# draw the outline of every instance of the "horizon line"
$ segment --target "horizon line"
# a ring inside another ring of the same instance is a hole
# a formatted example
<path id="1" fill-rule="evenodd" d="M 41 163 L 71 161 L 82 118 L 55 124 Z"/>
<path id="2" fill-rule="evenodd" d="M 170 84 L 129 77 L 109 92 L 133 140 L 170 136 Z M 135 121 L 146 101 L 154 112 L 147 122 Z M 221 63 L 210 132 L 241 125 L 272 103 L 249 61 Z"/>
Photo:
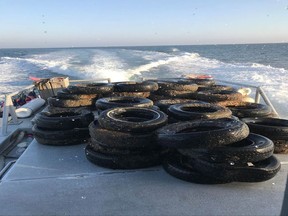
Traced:
<path id="1" fill-rule="evenodd" d="M 102 46 L 72 46 L 54 47 L 21 47 L 23 48 L 16 47 L 0 48 L 1 49 L 55 49 L 80 48 L 111 48 L 130 47 L 151 47 L 164 46 L 162 47 L 169 46 L 208 46 L 227 45 L 252 45 L 271 44 L 287 44 L 288 42 L 288 41 L 286 42 L 272 42 L 264 43 L 266 42 L 254 43 L 220 43 L 216 44 L 210 43 L 212 44 L 175 44 L 157 45 L 120 45 Z"/>

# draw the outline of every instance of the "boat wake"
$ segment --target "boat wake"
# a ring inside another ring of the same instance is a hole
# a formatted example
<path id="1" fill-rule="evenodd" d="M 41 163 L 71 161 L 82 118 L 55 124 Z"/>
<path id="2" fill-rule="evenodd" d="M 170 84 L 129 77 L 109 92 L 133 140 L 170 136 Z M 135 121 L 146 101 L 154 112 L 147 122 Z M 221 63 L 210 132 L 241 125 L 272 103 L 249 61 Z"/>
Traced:
<path id="1" fill-rule="evenodd" d="M 214 59 L 204 57 L 195 52 L 184 52 L 174 48 L 168 52 L 145 50 L 118 48 L 105 49 L 97 48 L 89 49 L 63 49 L 41 54 L 28 55 L 19 57 L 0 57 L 0 81 L 2 85 L 0 87 L 0 92 L 14 91 L 29 83 L 28 78 L 30 76 L 42 77 L 63 76 L 68 76 L 72 78 L 91 79 L 106 78 L 110 77 L 114 81 L 122 81 L 137 78 L 149 77 L 154 78 L 178 77 L 184 74 L 206 74 L 211 75 L 217 79 L 232 81 L 241 83 L 245 83 L 258 86 L 263 86 L 269 93 L 269 97 L 281 106 L 288 100 L 288 81 L 287 70 L 257 63 L 228 63 Z M 16 80 L 18 84 L 12 83 Z"/>

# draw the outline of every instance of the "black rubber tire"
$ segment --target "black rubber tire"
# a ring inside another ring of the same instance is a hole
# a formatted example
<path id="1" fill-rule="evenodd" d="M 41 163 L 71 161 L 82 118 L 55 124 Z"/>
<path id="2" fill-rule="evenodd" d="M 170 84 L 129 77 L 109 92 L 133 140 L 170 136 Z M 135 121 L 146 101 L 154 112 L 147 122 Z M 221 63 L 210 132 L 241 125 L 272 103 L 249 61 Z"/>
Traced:
<path id="1" fill-rule="evenodd" d="M 158 84 L 155 82 L 145 81 L 143 82 L 122 82 L 115 84 L 115 92 L 150 92 L 157 91 L 158 89 Z"/>
<path id="2" fill-rule="evenodd" d="M 213 163 L 198 159 L 193 160 L 194 165 L 197 170 L 201 173 L 216 179 L 223 180 L 242 182 L 259 182 L 266 181 L 272 178 L 277 174 L 281 167 L 280 161 L 274 156 L 272 156 L 264 160 L 257 162 L 249 163 L 252 165 L 246 164 L 237 164 L 217 163 Z"/>
<path id="3" fill-rule="evenodd" d="M 160 100 L 164 100 L 171 99 L 171 97 L 162 95 L 158 95 L 154 93 L 152 95 L 152 92 L 148 98 L 150 99 L 155 103 Z M 179 98 L 174 98 L 177 99 L 181 99 Z"/>
<path id="4" fill-rule="evenodd" d="M 101 143 L 93 138 L 91 137 L 88 143 L 93 150 L 94 151 L 105 154 L 120 155 L 125 155 L 129 156 L 131 154 L 140 154 L 146 150 L 146 149 L 141 148 L 137 149 L 133 149 L 119 148 L 113 148 L 105 146 L 105 144 Z"/>
<path id="5" fill-rule="evenodd" d="M 68 87 L 66 91 L 73 94 L 105 94 L 113 92 L 114 88 L 114 85 L 109 83 L 88 83 L 84 84 L 78 84 L 74 86 L 68 86 Z"/>
<path id="6" fill-rule="evenodd" d="M 160 92 L 161 90 L 161 93 L 164 92 L 168 91 L 173 90 L 177 92 L 182 92 L 180 91 L 189 92 L 196 92 L 198 88 L 198 86 L 197 84 L 193 84 L 187 83 L 189 84 L 176 82 L 170 81 L 158 81 L 159 90 L 157 91 Z"/>
<path id="7" fill-rule="evenodd" d="M 36 136 L 34 136 L 34 137 L 39 144 L 55 146 L 63 146 L 74 145 L 86 143 L 89 140 L 86 138 L 76 138 L 70 139 L 72 138 L 62 139 L 49 139 Z"/>
<path id="8" fill-rule="evenodd" d="M 174 118 L 175 119 L 184 121 L 200 119 L 210 119 L 227 118 L 231 117 L 232 113 L 228 108 L 207 103 L 203 103 L 199 102 L 201 103 L 193 103 L 179 104 L 171 105 L 168 109 L 168 115 Z"/>
<path id="9" fill-rule="evenodd" d="M 154 133 L 148 132 L 150 133 L 134 133 L 117 131 L 109 130 L 103 128 L 99 126 L 98 120 L 94 120 L 96 121 L 90 123 L 89 128 L 90 136 L 99 142 L 105 147 L 111 148 L 128 149 L 150 148 L 157 148 L 158 146 L 156 142 L 156 138 Z"/>
<path id="10" fill-rule="evenodd" d="M 150 107 L 146 107 L 149 109 L 157 110 L 160 111 L 160 108 L 158 106 L 154 106 L 154 105 Z M 104 111 L 106 110 L 98 109 L 97 108 L 98 114 L 99 115 Z"/>
<path id="11" fill-rule="evenodd" d="M 85 106 L 85 107 L 89 106 L 93 106 L 96 100 L 97 99 L 86 99 L 78 100 L 66 99 L 62 99 L 54 97 L 50 97 L 49 99 L 48 97 L 48 104 L 51 106 L 55 107 L 70 108 L 82 107 Z"/>
<path id="12" fill-rule="evenodd" d="M 109 97 L 107 98 L 101 98 L 96 101 L 96 108 L 102 110 L 104 110 L 119 107 L 139 107 L 148 108 L 153 106 L 153 101 L 152 101 L 149 99 L 145 98 L 127 97 Z"/>
<path id="13" fill-rule="evenodd" d="M 91 111 L 92 109 L 92 107 L 90 106 L 87 107 L 87 106 L 72 108 L 68 108 L 56 107 L 48 105 L 47 108 L 49 112 L 54 113 L 69 112 L 81 112 L 83 110 Z"/>
<path id="14" fill-rule="evenodd" d="M 65 99 L 80 100 L 95 99 L 100 95 L 96 94 L 74 94 L 67 92 L 66 92 L 62 90 L 61 92 L 61 90 L 57 92 L 57 98 L 61 99 Z"/>
<path id="15" fill-rule="evenodd" d="M 137 97 L 148 98 L 150 96 L 150 92 L 115 92 L 111 93 L 108 97 Z"/>
<path id="16" fill-rule="evenodd" d="M 147 108 L 159 111 L 161 111 L 159 107 L 154 105 L 150 107 Z"/>
<path id="17" fill-rule="evenodd" d="M 244 104 L 245 103 L 247 103 L 242 101 L 243 100 L 227 100 L 225 101 L 211 102 L 212 104 L 216 104 L 216 105 L 228 107 L 228 108 L 232 106 L 240 106 Z"/>
<path id="18" fill-rule="evenodd" d="M 231 144 L 239 141 L 245 138 L 249 135 L 249 130 L 248 126 L 244 123 L 240 121 L 233 118 L 221 118 L 223 119 L 201 120 L 197 120 L 185 122 L 180 122 L 168 125 L 161 128 L 157 131 L 158 140 L 158 144 L 164 147 L 173 148 L 210 148 L 223 146 Z"/>
<path id="19" fill-rule="evenodd" d="M 263 136 L 256 134 L 250 133 L 248 137 L 238 142 L 222 147 L 207 149 L 178 149 L 179 152 L 184 155 L 191 158 L 202 159 L 211 162 L 218 163 L 222 163 L 226 162 L 231 163 L 240 163 L 255 162 L 263 160 L 273 155 L 274 146 L 273 142 L 269 139 Z"/>
<path id="20" fill-rule="evenodd" d="M 191 99 L 195 98 L 197 94 L 195 92 L 189 91 L 185 91 L 171 90 L 167 90 L 161 89 L 157 91 L 156 90 L 155 94 L 163 96 L 169 98 L 169 99 L 174 98 L 178 98 Z"/>
<path id="21" fill-rule="evenodd" d="M 186 79 L 182 79 L 178 80 L 179 83 L 190 84 L 197 84 L 199 86 L 211 86 L 216 84 L 216 83 L 213 79 L 209 78 L 205 79 L 197 78 L 190 78 Z"/>
<path id="22" fill-rule="evenodd" d="M 258 118 L 243 118 L 242 121 L 244 121 L 249 127 L 251 132 L 255 133 L 260 134 L 267 137 L 273 141 L 275 146 L 274 153 L 288 153 L 288 120 L 286 119 L 270 118 L 264 118 L 260 117 Z"/>
<path id="23" fill-rule="evenodd" d="M 153 131 L 167 124 L 168 119 L 166 114 L 160 111 L 155 110 L 146 108 L 122 107 L 124 108 L 117 108 L 106 110 L 99 115 L 98 121 L 101 127 L 109 130 L 113 130 L 127 132 L 148 132 Z"/>
<path id="24" fill-rule="evenodd" d="M 215 179 L 205 175 L 199 172 L 195 169 L 193 169 L 193 165 L 189 166 L 185 165 L 184 158 L 179 154 L 171 154 L 166 157 L 165 158 L 162 162 L 163 169 L 169 174 L 172 176 L 185 181 L 200 184 L 219 184 L 228 183 L 231 181 L 224 181 Z"/>
<path id="25" fill-rule="evenodd" d="M 92 146 L 87 145 L 85 149 L 86 158 L 92 163 L 102 167 L 113 169 L 134 169 L 145 168 L 155 166 L 161 164 L 160 153 L 159 151 L 152 151 L 139 154 L 122 155 L 105 154 L 98 152 L 94 151 L 91 147 Z"/>
<path id="26" fill-rule="evenodd" d="M 53 140 L 79 139 L 87 139 L 90 137 L 88 128 L 75 128 L 67 130 L 53 130 L 55 131 L 49 130 L 45 130 L 37 127 L 37 125 L 34 125 L 32 128 L 32 132 L 35 137 L 39 137 L 44 139 Z"/>
<path id="27" fill-rule="evenodd" d="M 213 85 L 209 86 L 200 86 L 198 87 L 198 91 L 205 91 L 209 90 L 207 91 L 212 90 L 221 91 L 226 90 L 230 91 L 235 90 L 232 86 L 222 85 Z"/>
<path id="28" fill-rule="evenodd" d="M 168 108 L 172 105 L 178 104 L 191 103 L 207 103 L 202 101 L 197 100 L 187 99 L 167 99 L 165 100 L 160 100 L 155 103 L 155 105 L 159 107 L 161 111 L 162 111 L 167 114 L 168 112 Z"/>
<path id="29" fill-rule="evenodd" d="M 226 91 L 222 90 L 222 91 L 211 90 L 209 91 L 199 91 L 195 96 L 197 99 L 209 102 L 227 101 L 231 101 L 242 100 L 243 97 L 242 94 L 236 91 L 232 91 L 224 90 Z"/>
<path id="30" fill-rule="evenodd" d="M 59 113 L 41 112 L 37 114 L 34 120 L 36 121 L 34 121 L 38 128 L 40 128 L 52 130 L 59 130 L 64 129 L 62 130 L 77 128 L 82 128 L 86 127 L 87 128 L 90 123 L 94 120 L 94 116 L 92 112 L 85 110 L 83 110 L 79 112 L 63 112 Z"/>
<path id="31" fill-rule="evenodd" d="M 168 116 L 168 124 L 171 124 L 181 122 L 181 120 L 176 119 L 170 116 Z"/>
<path id="32" fill-rule="evenodd" d="M 249 126 L 250 130 L 254 133 L 258 133 L 269 138 L 269 136 L 271 136 L 276 137 L 274 136 L 281 137 L 287 137 L 288 139 L 288 121 L 287 119 L 269 118 L 243 118 L 242 121 L 243 121 Z"/>
<path id="33" fill-rule="evenodd" d="M 268 106 L 263 104 L 254 103 L 242 102 L 241 104 L 233 106 L 226 106 L 232 111 L 233 115 L 234 115 L 240 118 L 253 117 L 266 117 L 270 115 L 271 115 L 272 111 L 271 107 Z"/>

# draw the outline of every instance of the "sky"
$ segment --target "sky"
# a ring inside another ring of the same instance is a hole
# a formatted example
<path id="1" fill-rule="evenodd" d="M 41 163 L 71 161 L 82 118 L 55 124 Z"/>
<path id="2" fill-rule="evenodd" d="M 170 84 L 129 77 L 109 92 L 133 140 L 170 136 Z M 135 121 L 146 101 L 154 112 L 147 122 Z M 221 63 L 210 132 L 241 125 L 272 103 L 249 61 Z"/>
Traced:
<path id="1" fill-rule="evenodd" d="M 288 42 L 288 0 L 0 0 L 0 48 L 33 48 L 56 47 L 86 47 L 109 46 L 135 46 L 158 45 L 182 45 L 205 44 L 227 44 L 250 43 L 271 43 Z"/>

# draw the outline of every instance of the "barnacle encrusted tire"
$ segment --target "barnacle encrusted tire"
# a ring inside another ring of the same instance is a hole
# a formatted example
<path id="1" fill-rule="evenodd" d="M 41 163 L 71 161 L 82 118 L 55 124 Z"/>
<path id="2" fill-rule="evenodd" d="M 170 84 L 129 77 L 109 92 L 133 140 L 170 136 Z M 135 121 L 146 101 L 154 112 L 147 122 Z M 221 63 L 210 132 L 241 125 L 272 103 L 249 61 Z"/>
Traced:
<path id="1" fill-rule="evenodd" d="M 106 154 L 95 151 L 90 145 L 87 145 L 85 149 L 86 158 L 91 162 L 102 167 L 104 167 L 112 169 L 130 169 L 145 168 L 155 166 L 161 164 L 160 153 L 159 151 L 150 151 L 144 152 L 137 154 L 121 155 L 123 154 Z"/>
<path id="2" fill-rule="evenodd" d="M 146 81 L 142 82 L 122 82 L 115 84 L 115 91 L 118 92 L 152 92 L 157 90 L 158 88 L 158 84 L 155 82 Z"/>
<path id="3" fill-rule="evenodd" d="M 145 108 L 123 107 L 125 108 L 117 108 L 106 110 L 99 115 L 98 121 L 101 127 L 110 130 L 122 131 L 127 132 L 146 132 L 153 131 L 167 124 L 168 119 L 166 114 L 161 111 Z"/>
<path id="4" fill-rule="evenodd" d="M 197 170 L 202 173 L 213 178 L 221 180 L 228 180 L 242 182 L 259 182 L 268 180 L 274 177 L 280 169 L 281 167 L 280 161 L 274 156 L 270 157 L 261 161 L 250 163 L 254 165 L 253 166 L 246 164 L 239 164 L 217 163 L 212 163 L 204 160 L 198 159 L 194 159 L 194 165 Z"/>
<path id="5" fill-rule="evenodd" d="M 172 82 L 164 81 L 158 81 L 159 91 L 164 92 L 170 90 L 174 90 L 178 92 L 184 91 L 187 92 L 196 92 L 198 88 L 198 86 L 197 84 L 193 84 L 187 83 L 189 84 L 176 82 L 170 81 Z M 168 96 L 168 93 L 167 94 Z"/>
<path id="6" fill-rule="evenodd" d="M 63 99 L 67 99 L 78 100 L 94 99 L 98 97 L 98 94 L 72 94 L 68 92 L 63 91 L 65 90 L 61 90 L 57 92 L 57 98 Z"/>
<path id="7" fill-rule="evenodd" d="M 190 103 L 207 103 L 205 102 L 196 100 L 188 99 L 167 99 L 165 100 L 160 100 L 155 103 L 155 105 L 159 107 L 161 111 L 165 112 L 167 115 L 168 109 L 171 105 L 179 104 Z"/>
<path id="8" fill-rule="evenodd" d="M 79 84 L 74 86 L 70 86 L 65 90 L 68 91 L 69 93 L 76 94 L 105 94 L 110 93 L 113 91 L 114 87 L 114 85 L 109 83 L 89 83 L 85 84 Z"/>
<path id="9" fill-rule="evenodd" d="M 213 90 L 220 91 L 224 90 L 228 90 L 230 91 L 235 89 L 231 86 L 223 85 L 212 85 L 210 86 L 200 86 L 198 87 L 198 91 L 202 91 Z"/>
<path id="10" fill-rule="evenodd" d="M 212 162 L 217 162 L 240 163 L 255 162 L 263 160 L 273 155 L 274 146 L 273 142 L 269 139 L 263 136 L 256 134 L 250 133 L 248 137 L 238 142 L 227 145 L 228 146 L 214 148 L 204 149 L 178 149 L 177 151 L 186 156 L 192 158 L 197 158 Z"/>
<path id="11" fill-rule="evenodd" d="M 125 132 L 110 130 L 105 129 L 101 127 L 100 126 L 97 120 L 94 120 L 96 121 L 90 123 L 89 128 L 89 130 L 91 137 L 98 141 L 101 145 L 105 147 L 116 148 L 125 148 L 129 149 L 146 148 L 155 148 L 158 146 L 156 142 L 156 139 L 154 133 L 150 132 L 146 133 L 135 133 Z"/>
<path id="12" fill-rule="evenodd" d="M 54 97 L 50 97 L 49 99 L 48 97 L 48 103 L 50 106 L 66 108 L 73 108 L 87 106 L 91 106 L 95 104 L 96 99 L 93 98 L 89 99 L 74 100 L 72 99 L 62 99 Z"/>
<path id="13" fill-rule="evenodd" d="M 271 115 L 272 111 L 271 107 L 263 104 L 253 103 L 246 102 L 242 102 L 242 103 L 232 106 L 233 105 L 228 106 L 230 105 L 226 106 L 232 111 L 233 115 L 234 115 L 240 118 L 251 117 L 269 117 L 267 116 Z"/>
<path id="14" fill-rule="evenodd" d="M 242 94 L 236 91 L 221 90 L 221 91 L 212 90 L 208 90 L 206 91 L 199 91 L 196 96 L 197 99 L 209 102 L 227 101 L 228 100 L 233 101 L 237 100 L 241 100 L 243 96 L 242 95 Z"/>
<path id="15" fill-rule="evenodd" d="M 163 97 L 174 98 L 192 99 L 195 98 L 196 93 L 192 91 L 188 91 L 188 90 L 186 91 L 172 90 L 161 89 L 156 92 L 155 93 L 155 94 L 165 96 Z"/>
<path id="16" fill-rule="evenodd" d="M 219 184 L 231 182 L 229 181 L 218 180 L 209 176 L 206 176 L 195 169 L 191 163 L 190 166 L 185 165 L 184 158 L 184 157 L 179 154 L 171 154 L 164 158 L 162 162 L 163 169 L 169 174 L 172 176 L 185 181 L 194 183 L 203 184 Z"/>
<path id="17" fill-rule="evenodd" d="M 208 78 L 208 79 L 190 78 L 188 79 L 182 79 L 178 80 L 178 83 L 192 84 L 196 84 L 200 86 L 210 86 L 215 85 L 216 82 L 212 79 Z"/>
<path id="18" fill-rule="evenodd" d="M 37 114 L 34 121 L 37 126 L 37 127 L 51 130 L 55 130 L 79 128 L 88 127 L 89 124 L 94 120 L 94 116 L 93 113 L 87 110 L 83 110 L 79 112 L 65 112 L 55 113 L 45 112 L 41 112 Z"/>
<path id="19" fill-rule="evenodd" d="M 71 108 L 56 107 L 49 105 L 48 104 L 47 108 L 50 113 L 55 113 L 70 112 L 81 112 L 83 110 L 91 111 L 92 106 L 91 108 L 91 106 L 87 106 Z"/>
<path id="20" fill-rule="evenodd" d="M 214 102 L 210 102 L 213 104 L 219 105 L 220 106 L 224 106 L 229 108 L 229 106 L 240 106 L 244 103 L 242 102 L 246 103 L 245 102 L 241 100 L 243 100 L 243 98 L 240 100 L 229 100 Z"/>
<path id="21" fill-rule="evenodd" d="M 105 98 L 101 98 L 96 101 L 96 108 L 102 110 L 119 107 L 152 107 L 153 105 L 153 101 L 149 99 L 145 98 L 129 97 L 109 97 Z"/>
<path id="22" fill-rule="evenodd" d="M 249 128 L 245 123 L 234 118 L 221 118 L 223 119 L 200 120 L 196 120 L 184 122 L 180 122 L 168 125 L 161 128 L 157 130 L 158 144 L 165 147 L 172 148 L 209 148 L 222 146 L 237 142 L 245 138 L 249 135 Z"/>
<path id="23" fill-rule="evenodd" d="M 160 100 L 172 99 L 170 98 L 172 97 L 162 95 L 158 95 L 154 93 L 152 94 L 149 95 L 151 96 L 147 97 L 152 100 L 154 103 Z M 178 97 L 177 99 L 179 99 Z"/>
<path id="24" fill-rule="evenodd" d="M 112 97 L 137 97 L 148 98 L 150 96 L 150 92 L 114 92 L 109 95 L 107 96 Z"/>
<path id="25" fill-rule="evenodd" d="M 187 103 L 185 104 L 177 104 L 173 105 L 168 108 L 168 115 L 176 119 L 187 121 L 187 120 L 204 119 L 213 119 L 231 117 L 232 113 L 228 108 L 220 106 L 207 103 Z"/>

